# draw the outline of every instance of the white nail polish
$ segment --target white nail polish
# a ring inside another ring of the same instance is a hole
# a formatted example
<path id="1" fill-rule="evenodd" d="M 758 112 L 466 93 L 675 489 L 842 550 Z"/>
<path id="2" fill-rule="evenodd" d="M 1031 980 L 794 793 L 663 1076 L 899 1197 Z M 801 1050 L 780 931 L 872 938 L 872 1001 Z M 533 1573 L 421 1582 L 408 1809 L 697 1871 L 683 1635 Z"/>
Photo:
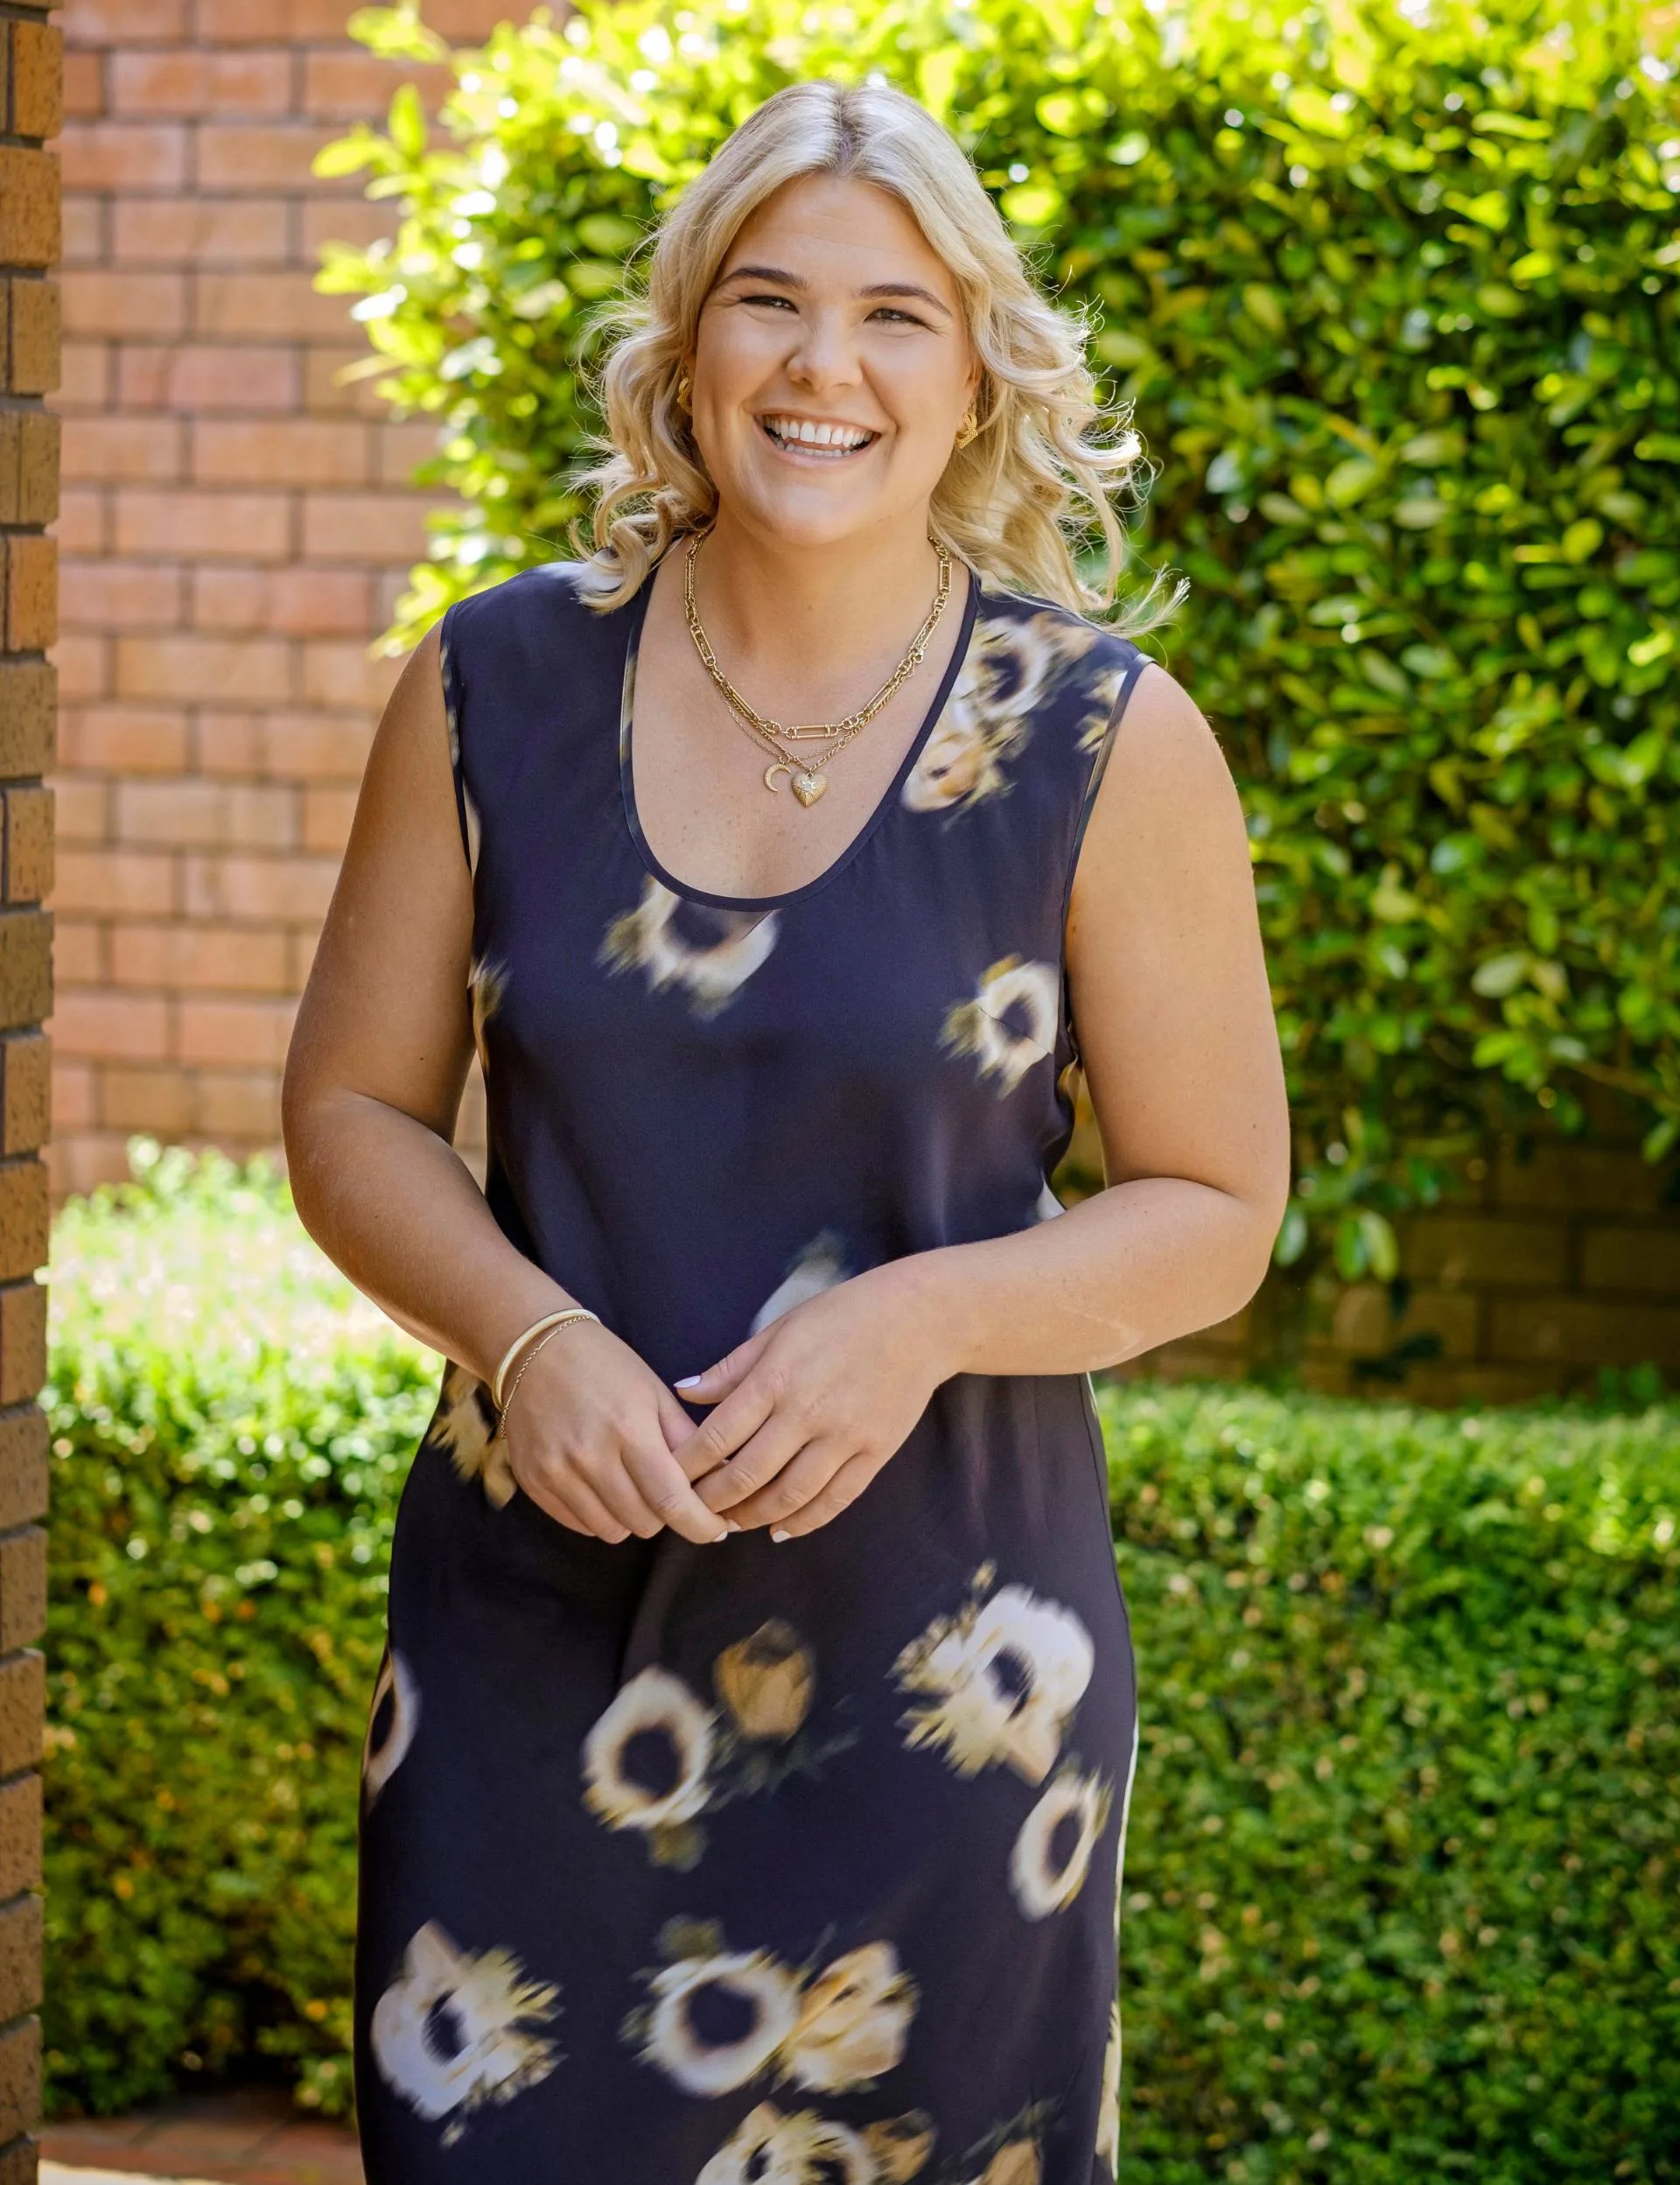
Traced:
<path id="1" fill-rule="evenodd" d="M 773 1528 L 770 1536 L 773 1541 L 780 1543 L 788 1541 L 793 1536 L 787 1530 L 780 1528 Z"/>
<path id="2" fill-rule="evenodd" d="M 726 1530 L 730 1533 L 738 1533 L 742 1529 L 738 1523 L 732 1521 L 726 1521 Z"/>
<path id="3" fill-rule="evenodd" d="M 693 1374 L 678 1379 L 672 1385 L 678 1390 L 696 1385 L 704 1376 L 699 1374 Z"/>

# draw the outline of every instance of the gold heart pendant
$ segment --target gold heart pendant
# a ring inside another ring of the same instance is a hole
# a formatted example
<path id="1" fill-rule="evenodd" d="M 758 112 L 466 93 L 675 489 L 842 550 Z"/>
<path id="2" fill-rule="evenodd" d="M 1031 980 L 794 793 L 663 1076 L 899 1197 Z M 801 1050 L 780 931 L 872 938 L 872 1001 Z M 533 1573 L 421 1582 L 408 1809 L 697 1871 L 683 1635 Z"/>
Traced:
<path id="1" fill-rule="evenodd" d="M 792 773 L 790 779 L 793 790 L 802 804 L 808 808 L 814 804 L 824 792 L 827 786 L 826 778 L 822 774 L 802 769 Z"/>

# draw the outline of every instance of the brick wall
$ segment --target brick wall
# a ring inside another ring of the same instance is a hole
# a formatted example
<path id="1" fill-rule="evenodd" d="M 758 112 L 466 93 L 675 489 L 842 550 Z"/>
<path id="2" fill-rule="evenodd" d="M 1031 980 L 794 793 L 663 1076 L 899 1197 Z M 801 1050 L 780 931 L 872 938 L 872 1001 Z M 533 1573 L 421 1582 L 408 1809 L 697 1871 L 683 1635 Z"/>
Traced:
<path id="1" fill-rule="evenodd" d="M 40 1027 L 51 1007 L 51 917 L 41 906 L 52 883 L 52 802 L 42 778 L 52 762 L 55 715 L 54 674 L 45 655 L 54 637 L 57 550 L 46 530 L 58 508 L 58 428 L 42 402 L 58 373 L 60 191 L 57 161 L 42 145 L 60 129 L 62 41 L 44 5 L 0 4 L 0 2185 L 24 2185 L 35 2178 L 39 2088 L 42 1912 L 40 1844 L 43 1657 L 34 1646 L 46 1621 L 46 1424 L 34 1400 L 45 1378 L 45 1292 L 33 1278 L 47 1250 L 48 1176 L 41 1154 L 49 1121 L 47 1042 Z"/>
<path id="2" fill-rule="evenodd" d="M 122 1173 L 130 1132 L 242 1149 L 277 1142 L 279 1078 L 295 1009 L 336 872 L 373 727 L 398 666 L 367 655 L 424 540 L 424 499 L 406 483 L 434 428 L 390 420 L 364 383 L 340 384 L 338 369 L 366 354 L 341 298 L 317 296 L 311 277 L 323 239 L 363 240 L 389 227 L 390 209 L 365 204 L 354 180 L 321 183 L 309 172 L 314 151 L 358 118 L 378 118 L 404 74 L 344 39 L 350 0 L 68 0 L 66 10 L 64 455 L 59 857 L 52 1182 L 58 1194 Z M 425 18 L 450 37 L 471 39 L 511 11 L 494 0 L 429 0 Z"/>

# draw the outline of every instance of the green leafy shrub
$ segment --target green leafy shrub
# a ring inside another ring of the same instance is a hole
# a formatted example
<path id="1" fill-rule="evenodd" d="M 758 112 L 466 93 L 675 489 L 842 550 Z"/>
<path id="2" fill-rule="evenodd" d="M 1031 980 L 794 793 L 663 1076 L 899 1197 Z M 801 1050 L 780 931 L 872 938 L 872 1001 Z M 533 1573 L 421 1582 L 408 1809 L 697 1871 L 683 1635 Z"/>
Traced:
<path id="1" fill-rule="evenodd" d="M 347 2104 L 348 1985 L 358 1759 L 382 1638 L 386 1564 L 397 1491 L 436 1394 L 435 1359 L 385 1323 L 318 1254 L 268 1172 L 142 1146 L 138 1180 L 66 1208 L 53 1235 L 51 1378 L 43 1397 L 52 1438 L 50 1556 L 46 2055 L 53 2099 L 108 2111 L 166 2090 L 180 2074 L 256 2054 L 287 2061 L 306 2103 L 340 2111 Z"/>
<path id="2" fill-rule="evenodd" d="M 1104 1388 L 1117 1553 L 1139 1653 L 1143 1747 L 1129 1841 L 1124 1937 L 1127 2176 L 1166 2185 L 1412 2185 L 1421 2177 L 1508 2185 L 1680 2177 L 1680 1949 L 1672 1916 L 1680 1819 L 1680 1412 L 1509 1411 L 1478 1418 L 1228 1391 Z M 138 1183 L 66 1212 L 54 1244 L 47 2044 L 55 2100 L 109 2110 L 160 2090 L 181 2070 L 276 2058 L 312 2106 L 345 2108 L 357 1758 L 382 1634 L 385 1555 L 405 1463 L 429 1413 L 436 1361 L 392 1332 L 319 1260 L 264 1173 L 153 1152 Z"/>
<path id="3" fill-rule="evenodd" d="M 324 172 L 365 171 L 404 214 L 396 243 L 328 249 L 321 284 L 355 298 L 380 389 L 402 410 L 437 417 L 439 451 L 420 475 L 464 496 L 414 577 L 390 642 L 408 646 L 453 597 L 567 550 L 576 473 L 598 421 L 589 393 L 597 304 L 634 277 L 634 249 L 656 213 L 752 106 L 794 76 L 882 72 L 950 122 L 1054 289 L 1102 319 L 1096 349 L 1160 468 L 1137 544 L 1172 557 L 1194 583 L 1179 645 L 1188 685 L 1222 734 L 1245 792 L 1295 1108 L 1298 1188 L 1279 1256 L 1352 1279 L 1395 1271 L 1394 1212 L 1438 1196 L 1460 1153 L 1490 1129 L 1578 1121 L 1586 1084 L 1620 1088 L 1642 1104 L 1655 1159 L 1680 1134 L 1680 84 L 1633 0 L 911 0 L 814 9 L 801 0 L 589 0 L 562 28 L 545 13 L 455 54 L 408 9 L 364 9 L 352 25 L 376 52 L 451 61 L 456 81 L 435 141 L 413 92 L 398 93 L 385 132 L 360 128 L 321 155 Z"/>

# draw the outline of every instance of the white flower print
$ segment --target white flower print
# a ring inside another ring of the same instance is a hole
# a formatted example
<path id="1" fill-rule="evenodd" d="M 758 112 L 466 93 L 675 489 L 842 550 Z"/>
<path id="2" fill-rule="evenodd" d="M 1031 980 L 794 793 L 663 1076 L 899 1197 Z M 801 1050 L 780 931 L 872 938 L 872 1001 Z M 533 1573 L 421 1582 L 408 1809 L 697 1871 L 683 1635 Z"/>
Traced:
<path id="1" fill-rule="evenodd" d="M 485 1027 L 495 1014 L 505 997 L 507 980 L 506 966 L 494 959 L 475 956 L 471 963 L 468 981 L 473 1045 L 482 1073 L 487 1077 L 489 1066 Z"/>
<path id="2" fill-rule="evenodd" d="M 942 1042 L 956 1052 L 977 1055 L 980 1075 L 998 1077 L 999 1096 L 1011 1093 L 1032 1067 L 1054 1053 L 1060 979 L 1054 965 L 1011 956 L 994 963 L 982 976 L 974 998 L 951 1007 L 943 1026 Z M 1020 1028 L 1012 1031 L 1004 1014 L 1016 1010 Z"/>
<path id="3" fill-rule="evenodd" d="M 936 1618 L 898 1657 L 892 1672 L 901 1689 L 931 1698 L 900 1718 L 906 1746 L 929 1745 L 942 1750 L 949 1767 L 970 1777 L 993 1765 L 1006 1764 L 1029 1783 L 1041 1783 L 1058 1756 L 1068 1724 L 1092 1676 L 1096 1650 L 1086 1627 L 1074 1611 L 1010 1584 L 983 1603 L 973 1600 L 954 1616 Z"/>
<path id="4" fill-rule="evenodd" d="M 404 1657 L 396 1649 L 388 1647 L 373 1693 L 363 1754 L 362 1780 L 365 1798 L 370 1806 L 406 1756 L 417 1727 L 420 1705 L 420 1694 Z M 382 1707 L 389 1700 L 389 1715 L 382 1736 L 376 1737 Z"/>
<path id="5" fill-rule="evenodd" d="M 600 960 L 613 970 L 640 967 L 654 991 L 676 982 L 687 992 L 696 1012 L 709 1017 L 723 1007 L 768 958 L 777 942 L 778 922 L 776 912 L 748 913 L 689 902 L 650 875 L 645 879 L 638 907 L 612 920 L 600 948 Z M 685 939 L 675 924 L 680 911 L 685 921 L 702 924 L 713 936 L 700 944 Z"/>
<path id="6" fill-rule="evenodd" d="M 1007 767 L 1032 739 L 1034 715 L 1076 660 L 1087 654 L 1100 634 L 1093 625 L 1073 614 L 1046 609 L 1022 618 L 1006 615 L 986 616 L 976 627 L 967 662 L 950 694 L 946 708 L 905 782 L 900 800 L 907 809 L 920 812 L 953 811 L 1008 790 Z"/>
<path id="7" fill-rule="evenodd" d="M 822 2118 L 810 2110 L 785 2114 L 766 2101 L 752 2111 L 698 2174 L 695 2185 L 876 2185 L 884 2177 L 864 2137 L 847 2126 Z"/>
<path id="8" fill-rule="evenodd" d="M 592 1727 L 584 1743 L 584 1804 L 612 1827 L 657 1831 L 685 1822 L 702 1810 L 707 1800 L 707 1778 L 716 1728 L 715 1716 L 679 1677 L 657 1666 L 649 1666 L 626 1683 Z M 650 1787 L 633 1778 L 626 1767 L 631 1742 L 651 1733 L 665 1741 L 669 1764 L 669 1780 L 661 1787 Z"/>
<path id="9" fill-rule="evenodd" d="M 1122 687 L 1125 684 L 1131 666 L 1128 660 L 1119 659 L 1108 663 L 1090 680 L 1084 691 L 1082 713 L 1076 731 L 1075 749 L 1082 754 L 1090 755 L 1099 751 L 1106 739 Z"/>
<path id="10" fill-rule="evenodd" d="M 374 2061 L 387 2083 L 427 2120 L 452 2119 L 443 2136 L 446 2145 L 461 2136 L 461 2116 L 489 2102 L 504 2103 L 549 2076 L 560 2059 L 553 2044 L 540 2030 L 556 2015 L 557 1988 L 526 1982 L 517 1959 L 503 1950 L 476 1956 L 461 1952 L 434 1921 L 421 1928 L 409 1944 L 402 1973 L 376 2003 L 370 2023 Z"/>
<path id="11" fill-rule="evenodd" d="M 739 2087 L 761 2072 L 799 2022 L 799 1982 L 794 1973 L 767 1953 L 756 1951 L 680 1960 L 655 1972 L 641 2054 L 688 2092 L 710 2097 Z M 746 2023 L 724 2041 L 709 2041 L 702 2029 L 703 2007 L 723 1998 L 749 2013 Z"/>
<path id="12" fill-rule="evenodd" d="M 1035 1218 L 1040 1221 L 1051 1219 L 1067 1210 L 1053 1188 L 1049 1180 L 1046 1180 L 1035 1208 Z"/>
<path id="13" fill-rule="evenodd" d="M 1119 2001 L 1117 1992 L 1111 2006 L 1110 2033 L 1103 2062 L 1098 2131 L 1096 2146 L 1096 2156 L 1112 2170 L 1117 2168 L 1119 2148 L 1119 2099 L 1121 2054 L 1121 2023 Z"/>
<path id="14" fill-rule="evenodd" d="M 798 2022 L 788 2041 L 788 2076 L 802 2089 L 826 2093 L 869 2083 L 896 2065 L 902 2056 L 916 2002 L 916 1983 L 900 1968 L 893 1947 L 878 1941 L 848 1952 L 830 1964 L 802 1995 Z"/>
<path id="15" fill-rule="evenodd" d="M 516 1488 L 505 1441 L 495 1439 L 495 1418 L 485 1383 L 452 1361 L 445 1366 L 440 1387 L 439 1407 L 429 1437 L 448 1453 L 458 1475 L 465 1481 L 480 1480 L 486 1497 L 497 1508 L 506 1507 Z"/>
<path id="16" fill-rule="evenodd" d="M 1064 1765 L 1022 1824 L 1011 1858 L 1008 1879 L 1017 1904 L 1025 1917 L 1036 1921 L 1067 1908 L 1077 1896 L 1086 1879 L 1094 1846 L 1107 1822 L 1111 1804 L 1111 1787 L 1097 1775 L 1086 1775 L 1072 1763 Z"/>
<path id="17" fill-rule="evenodd" d="M 755 1334 L 795 1306 L 847 1278 L 847 1268 L 844 1241 L 835 1230 L 824 1230 L 802 1249 L 785 1278 L 760 1307 L 751 1323 L 749 1334 Z"/>

